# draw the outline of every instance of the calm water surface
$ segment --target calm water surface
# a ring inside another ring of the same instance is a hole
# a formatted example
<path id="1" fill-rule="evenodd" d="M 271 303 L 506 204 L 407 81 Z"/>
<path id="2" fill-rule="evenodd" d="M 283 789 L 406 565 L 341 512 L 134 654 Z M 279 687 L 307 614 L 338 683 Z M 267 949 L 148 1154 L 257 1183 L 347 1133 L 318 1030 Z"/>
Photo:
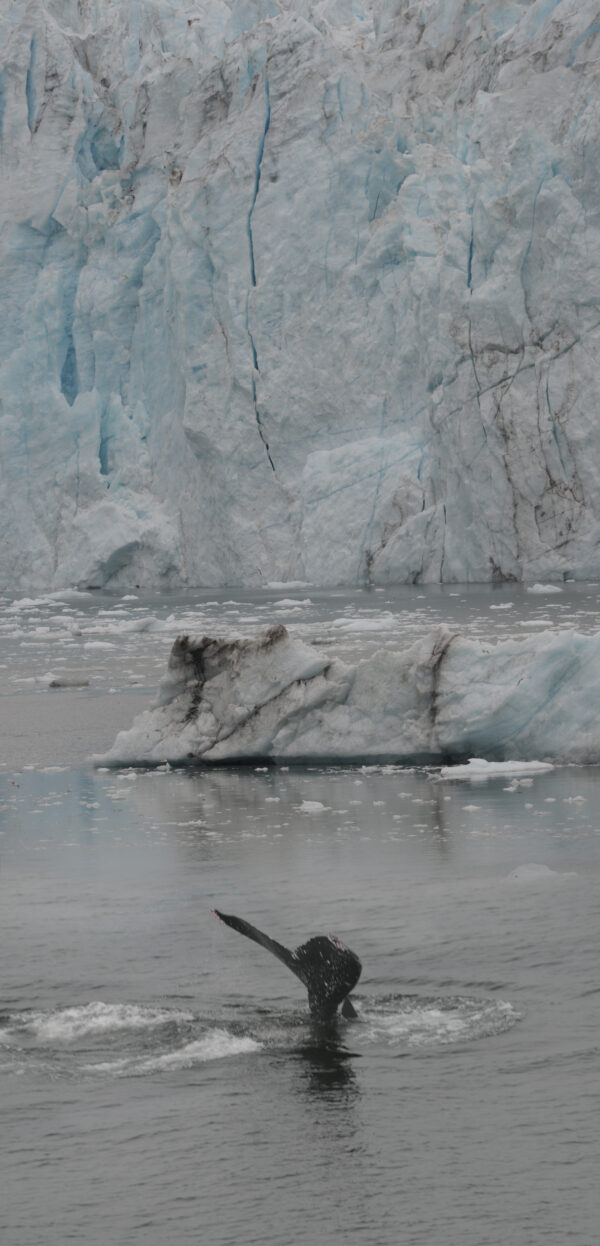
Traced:
<path id="1" fill-rule="evenodd" d="M 0 782 L 2 1194 L 0 1224 L 2 1246 L 227 1243 L 467 1246 L 596 1242 L 598 1219 L 598 948 L 600 932 L 600 769 L 567 767 L 526 779 L 443 783 L 435 770 L 398 768 L 97 771 L 86 760 L 148 704 L 177 630 L 247 632 L 276 617 L 313 639 L 352 651 L 408 641 L 433 622 L 448 621 L 483 636 L 550 626 L 597 627 L 598 586 L 570 586 L 559 595 L 528 595 L 510 585 L 500 590 L 404 591 L 396 595 L 320 594 L 305 588 L 225 598 L 49 598 L 0 603 L 2 764 Z M 315 933 L 334 931 L 362 956 L 363 974 L 354 997 L 360 1019 L 323 1034 L 309 1023 L 303 987 L 278 961 L 210 918 L 211 905 L 245 916 L 291 947 Z M 49 688 L 49 678 L 89 681 L 84 687 Z"/>

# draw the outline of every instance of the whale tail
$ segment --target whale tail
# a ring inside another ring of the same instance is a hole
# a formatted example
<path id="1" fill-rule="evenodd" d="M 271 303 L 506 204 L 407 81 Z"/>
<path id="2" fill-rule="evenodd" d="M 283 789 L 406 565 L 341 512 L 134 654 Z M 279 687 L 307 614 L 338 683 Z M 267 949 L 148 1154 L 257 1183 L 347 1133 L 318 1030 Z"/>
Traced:
<path id="1" fill-rule="evenodd" d="M 346 1018 L 356 1017 L 356 1013 L 348 997 L 360 977 L 362 967 L 359 958 L 334 935 L 315 936 L 292 952 L 259 930 L 243 919 L 212 909 L 212 913 L 222 922 L 260 945 L 277 957 L 300 979 L 307 989 L 310 1012 L 314 1019 L 321 1021 L 331 1020 L 341 1005 L 341 1014 Z"/>

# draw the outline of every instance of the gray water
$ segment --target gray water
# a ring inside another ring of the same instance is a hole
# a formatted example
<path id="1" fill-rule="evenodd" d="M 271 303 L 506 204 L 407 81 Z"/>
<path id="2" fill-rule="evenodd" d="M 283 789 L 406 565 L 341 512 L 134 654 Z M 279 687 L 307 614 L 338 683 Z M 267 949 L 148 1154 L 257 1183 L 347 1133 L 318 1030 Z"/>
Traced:
<path id="1" fill-rule="evenodd" d="M 0 1079 L 2 1094 L 0 1237 L 3 1246 L 227 1243 L 473 1246 L 596 1242 L 598 1218 L 598 946 L 600 930 L 600 768 L 566 767 L 532 777 L 443 782 L 436 770 L 386 767 L 96 771 L 85 758 L 109 746 L 117 730 L 149 703 L 177 630 L 245 633 L 274 617 L 337 650 L 408 641 L 433 622 L 447 621 L 488 637 L 549 625 L 597 628 L 598 586 L 571 586 L 546 597 L 508 587 L 492 590 L 403 590 L 394 595 L 318 594 L 308 588 L 230 597 L 35 599 L 33 604 L 1 603 L 0 932 L 1 936 Z M 211 918 L 211 906 L 244 916 L 290 947 L 319 932 L 335 932 L 360 955 L 364 969 L 354 997 L 360 1019 L 324 1033 L 310 1024 L 303 987 L 277 960 Z M 90 680 L 84 687 L 49 688 L 49 677 Z"/>

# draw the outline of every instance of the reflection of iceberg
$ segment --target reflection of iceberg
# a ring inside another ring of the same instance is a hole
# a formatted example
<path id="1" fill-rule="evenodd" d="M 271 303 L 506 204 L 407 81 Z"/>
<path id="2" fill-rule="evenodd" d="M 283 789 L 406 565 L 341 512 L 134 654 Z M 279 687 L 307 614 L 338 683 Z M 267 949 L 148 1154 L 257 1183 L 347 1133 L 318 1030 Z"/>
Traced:
<path id="1" fill-rule="evenodd" d="M 218 762 L 248 759 L 331 760 L 383 759 L 443 761 L 470 757 L 525 760 L 537 758 L 580 762 L 600 759 L 600 636 L 552 632 L 486 645 L 440 626 L 404 650 L 382 649 L 351 665 L 291 636 L 282 625 L 268 627 L 249 640 L 228 640 L 182 636 L 175 641 L 156 706 L 138 717 L 128 731 L 121 732 L 103 762 L 138 763 L 197 760 Z"/>

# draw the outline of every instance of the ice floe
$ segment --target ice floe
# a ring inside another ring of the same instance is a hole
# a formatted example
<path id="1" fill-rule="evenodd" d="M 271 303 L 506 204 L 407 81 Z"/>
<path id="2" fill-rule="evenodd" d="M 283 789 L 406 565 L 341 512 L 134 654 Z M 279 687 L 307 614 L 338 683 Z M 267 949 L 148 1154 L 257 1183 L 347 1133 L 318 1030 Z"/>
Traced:
<path id="1" fill-rule="evenodd" d="M 534 774 L 554 769 L 553 763 L 536 761 L 519 761 L 511 760 L 504 762 L 487 761 L 481 758 L 471 758 L 467 764 L 441 767 L 440 774 L 441 779 L 469 779 L 478 781 L 497 776 L 501 777 L 525 774 Z"/>
<path id="2" fill-rule="evenodd" d="M 545 864 L 532 862 L 520 865 L 513 870 L 509 876 L 510 881 L 523 882 L 530 882 L 547 881 L 561 876 Z"/>

